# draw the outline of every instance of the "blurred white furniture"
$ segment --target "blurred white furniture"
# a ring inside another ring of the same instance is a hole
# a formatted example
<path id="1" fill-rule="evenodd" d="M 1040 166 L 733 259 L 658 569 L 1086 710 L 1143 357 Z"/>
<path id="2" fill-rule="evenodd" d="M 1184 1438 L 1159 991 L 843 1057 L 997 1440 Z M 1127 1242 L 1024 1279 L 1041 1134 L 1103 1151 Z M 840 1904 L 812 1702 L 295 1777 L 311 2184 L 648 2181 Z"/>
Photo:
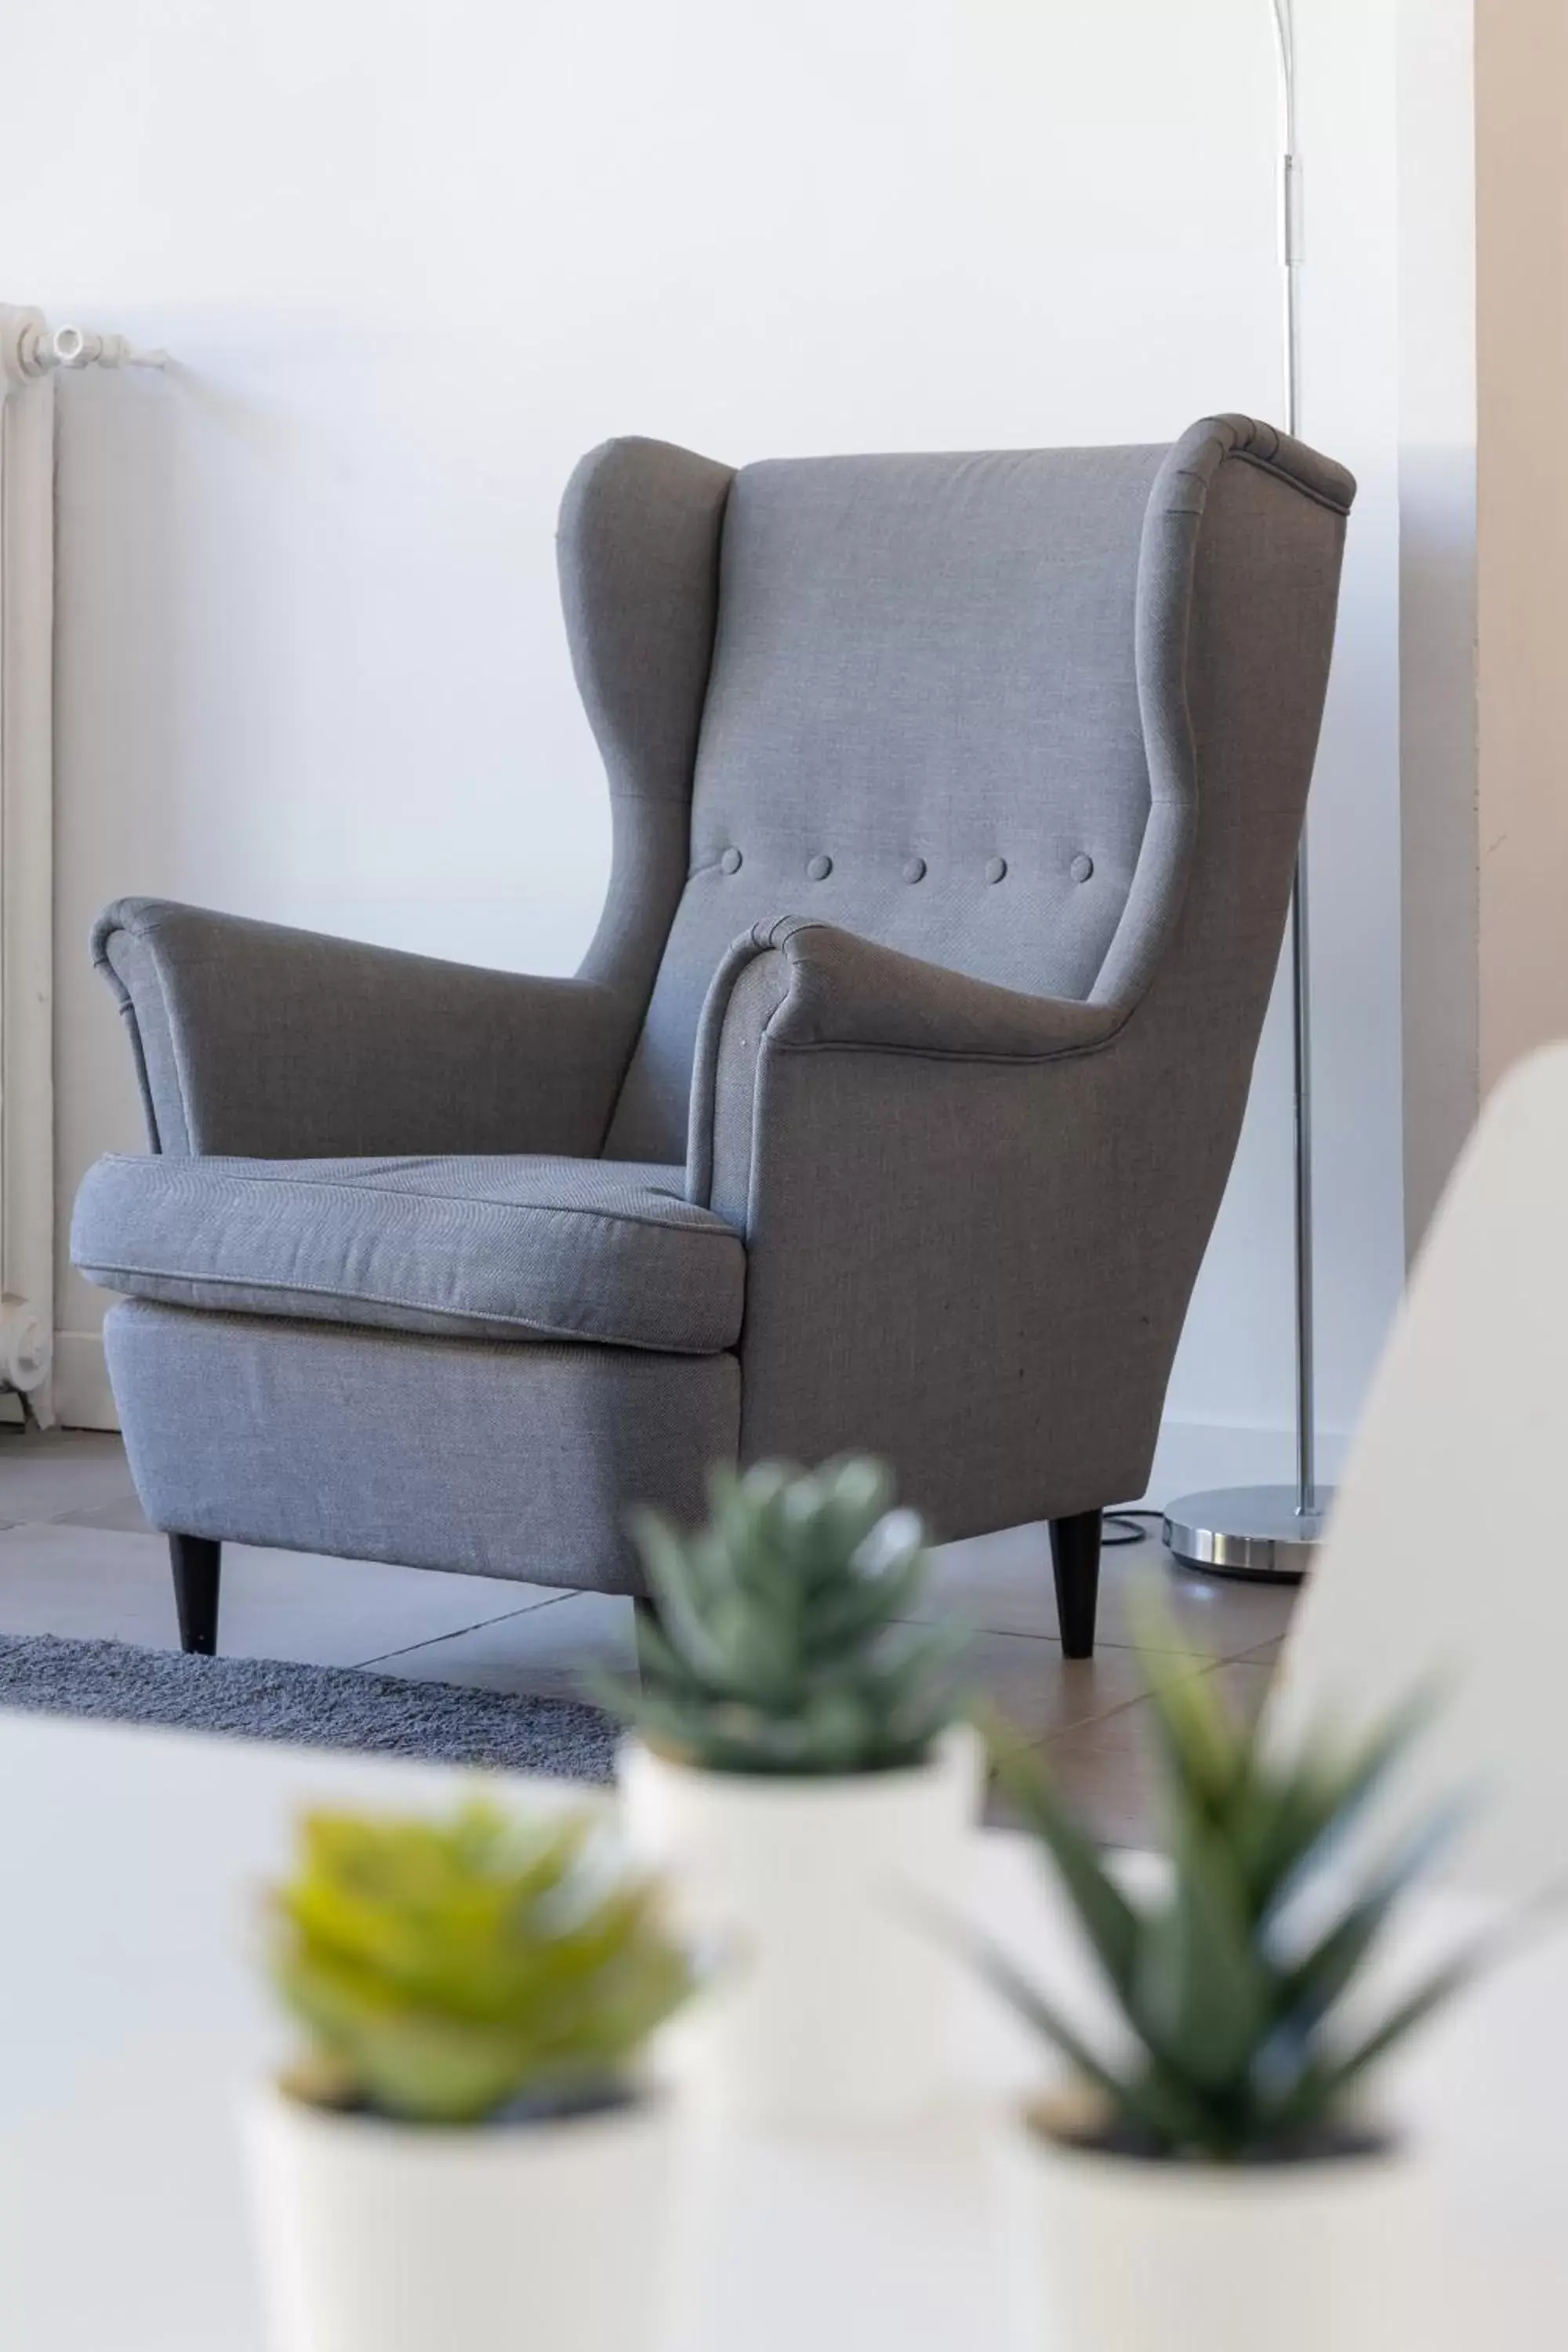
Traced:
<path id="1" fill-rule="evenodd" d="M 257 1889 L 283 1859 L 290 1810 L 308 1798 L 393 1804 L 450 1795 L 462 1775 L 268 1748 L 0 1715 L 0 2258 L 6 2352 L 258 2352 L 261 2338 L 233 2124 L 235 2095 L 279 2047 L 254 1969 Z M 976 2009 L 974 2107 L 933 2128 L 831 2144 L 739 2136 L 697 2177 L 708 2194 L 697 2252 L 703 2284 L 673 2352 L 1005 2352 L 1004 2269 L 991 2197 L 989 2125 L 995 2094 L 1033 2077 L 1032 2055 L 988 2009 Z M 1426 2132 L 1442 2202 L 1440 2305 L 1452 2325 L 1418 2352 L 1495 2344 L 1514 2352 L 1560 2345 L 1568 2301 L 1568 1948 L 1559 1944 L 1495 1982 L 1423 2045 L 1405 2095 Z M 984 1905 L 999 1932 L 1054 1956 L 1058 1981 L 1080 1965 L 1019 1841 L 990 1834 L 983 1842 Z M 1461 1907 L 1455 1897 L 1420 1921 L 1415 1945 L 1447 1944 Z"/>
<path id="2" fill-rule="evenodd" d="M 1520 1900 L 1568 1871 L 1568 1045 L 1557 1045 L 1521 1064 L 1496 1091 L 1450 1181 L 1373 1389 L 1321 1559 L 1286 1648 L 1287 1720 L 1333 1698 L 1359 1710 L 1384 1708 L 1429 1675 L 1447 1685 L 1445 1706 L 1415 1761 L 1415 1793 L 1476 1790 L 1482 1804 L 1454 1863 L 1463 1884 Z"/>

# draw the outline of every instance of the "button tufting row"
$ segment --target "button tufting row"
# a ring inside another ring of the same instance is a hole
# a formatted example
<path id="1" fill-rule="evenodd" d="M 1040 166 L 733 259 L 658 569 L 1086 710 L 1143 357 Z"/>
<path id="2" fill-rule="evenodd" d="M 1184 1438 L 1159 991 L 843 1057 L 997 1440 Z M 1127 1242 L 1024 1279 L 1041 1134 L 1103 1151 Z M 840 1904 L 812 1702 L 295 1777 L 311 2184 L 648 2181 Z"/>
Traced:
<path id="1" fill-rule="evenodd" d="M 1072 880 L 1079 885 L 1090 879 L 1095 870 L 1093 858 L 1085 852 L 1074 856 L 1068 869 Z M 821 852 L 809 858 L 805 870 L 810 880 L 826 880 L 833 871 L 833 859 Z M 921 882 L 929 871 L 925 859 L 914 855 L 904 861 L 901 869 L 903 881 L 911 885 Z M 1002 882 L 1008 873 L 1007 860 L 998 856 L 988 860 L 984 870 L 986 882 L 993 885 Z M 726 875 L 734 875 L 743 863 L 741 849 L 731 846 L 725 848 L 718 860 L 721 870 Z"/>

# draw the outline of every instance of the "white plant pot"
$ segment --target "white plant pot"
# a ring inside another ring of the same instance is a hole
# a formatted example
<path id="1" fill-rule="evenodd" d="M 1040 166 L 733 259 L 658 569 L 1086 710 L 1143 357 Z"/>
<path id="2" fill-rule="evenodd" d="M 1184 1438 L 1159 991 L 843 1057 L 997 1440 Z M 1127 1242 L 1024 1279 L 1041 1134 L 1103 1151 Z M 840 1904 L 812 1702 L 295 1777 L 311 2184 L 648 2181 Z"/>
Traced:
<path id="1" fill-rule="evenodd" d="M 272 2352 L 641 2352 L 659 2342 L 672 2168 L 670 2103 L 658 2097 L 556 2122 L 457 2129 L 407 2126 L 312 2109 L 269 2087 L 253 2098 L 245 2120 Z"/>
<path id="2" fill-rule="evenodd" d="M 1020 2120 L 1011 2130 L 1005 2158 L 1016 2352 L 1412 2352 L 1429 2340 L 1426 2301 L 1432 2268 L 1425 2175 L 1405 2151 L 1256 2168 L 1155 2163 L 1066 2147 L 1033 2132 Z"/>
<path id="3" fill-rule="evenodd" d="M 722 1959 L 719 1981 L 670 2035 L 671 2066 L 703 2104 L 732 2119 L 770 2127 L 874 2126 L 904 2121 L 933 2105 L 956 2080 L 954 2014 L 960 2003 L 962 1968 L 919 1911 L 922 1900 L 957 1910 L 963 1902 L 982 1777 L 980 1742 L 968 1726 L 944 1733 L 929 1764 L 913 1769 L 831 1779 L 750 1776 L 698 1770 L 666 1760 L 635 1739 L 622 1750 L 621 1784 L 626 1832 L 634 1852 L 668 1874 L 684 1926 L 717 1945 Z"/>

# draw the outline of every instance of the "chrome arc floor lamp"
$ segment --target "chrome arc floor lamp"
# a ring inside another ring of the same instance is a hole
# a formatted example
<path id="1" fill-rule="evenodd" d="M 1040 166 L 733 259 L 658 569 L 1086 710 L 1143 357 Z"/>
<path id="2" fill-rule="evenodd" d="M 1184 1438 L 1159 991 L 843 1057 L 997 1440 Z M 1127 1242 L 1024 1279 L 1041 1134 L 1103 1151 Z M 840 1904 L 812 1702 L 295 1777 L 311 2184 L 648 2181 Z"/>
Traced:
<path id="1" fill-rule="evenodd" d="M 1297 1582 L 1308 1571 L 1333 1497 L 1317 1477 L 1314 1325 L 1310 992 L 1308 851 L 1305 835 L 1298 853 L 1290 919 L 1290 959 L 1293 1019 L 1296 1475 L 1294 1485 L 1226 1488 L 1188 1495 L 1165 1507 L 1163 1540 L 1179 1561 L 1214 1573 Z M 1281 143 L 1279 194 L 1283 296 L 1284 422 L 1291 436 L 1300 430 L 1300 366 L 1301 169 L 1297 149 L 1296 66 L 1292 0 L 1271 0 L 1278 58 Z"/>

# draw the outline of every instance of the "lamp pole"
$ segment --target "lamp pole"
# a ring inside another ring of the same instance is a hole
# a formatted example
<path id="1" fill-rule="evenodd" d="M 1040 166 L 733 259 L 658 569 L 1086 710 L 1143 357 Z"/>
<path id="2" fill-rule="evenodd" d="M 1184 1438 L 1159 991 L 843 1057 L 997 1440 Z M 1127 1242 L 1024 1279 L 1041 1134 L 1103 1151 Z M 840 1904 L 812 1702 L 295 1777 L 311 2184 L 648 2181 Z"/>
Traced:
<path id="1" fill-rule="evenodd" d="M 1333 1495 L 1318 1485 L 1316 1461 L 1311 1083 L 1312 1079 L 1308 847 L 1304 832 L 1297 855 L 1290 918 L 1294 1127 L 1294 1269 L 1296 1452 L 1295 1486 L 1237 1487 L 1186 1496 L 1166 1507 L 1163 1538 L 1178 1560 L 1213 1572 L 1292 1582 L 1304 1577 L 1319 1542 Z M 1285 428 L 1294 436 L 1300 428 L 1301 166 L 1297 146 L 1296 67 L 1292 0 L 1271 0 L 1278 64 L 1280 133 L 1279 194 Z"/>

